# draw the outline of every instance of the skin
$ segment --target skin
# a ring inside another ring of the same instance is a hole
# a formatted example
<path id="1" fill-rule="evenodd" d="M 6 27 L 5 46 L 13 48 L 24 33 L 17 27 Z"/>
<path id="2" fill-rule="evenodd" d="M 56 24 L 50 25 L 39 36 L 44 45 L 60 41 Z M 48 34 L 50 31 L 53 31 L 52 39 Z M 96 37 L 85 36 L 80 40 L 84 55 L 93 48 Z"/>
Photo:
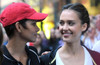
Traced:
<path id="1" fill-rule="evenodd" d="M 34 42 L 34 46 L 37 50 L 39 54 L 41 50 L 41 45 L 42 39 L 40 35 L 37 35 L 36 41 Z"/>
<path id="2" fill-rule="evenodd" d="M 40 45 L 42 41 L 42 39 L 40 35 L 37 35 L 36 41 L 34 43 L 35 46 L 40 46 Z"/>
<path id="3" fill-rule="evenodd" d="M 38 26 L 36 24 L 37 21 L 28 20 L 30 21 L 26 22 L 27 29 L 23 28 L 20 24 L 21 27 L 19 28 L 22 29 L 18 31 L 21 32 L 20 34 L 20 38 L 21 36 L 22 38 L 27 40 L 26 41 L 34 42 L 36 40 L 37 34 L 37 33 L 39 30 Z"/>
<path id="4" fill-rule="evenodd" d="M 95 24 L 94 26 L 90 26 L 90 28 L 88 30 L 88 35 L 93 44 L 95 43 L 96 30 Z"/>
<path id="5" fill-rule="evenodd" d="M 94 39 L 96 32 L 96 28 L 90 27 L 88 33 L 88 34 L 90 38 Z"/>
<path id="6" fill-rule="evenodd" d="M 15 35 L 10 39 L 9 40 L 7 46 L 6 46 L 11 55 L 18 61 L 19 61 L 24 65 L 26 65 L 26 62 L 28 58 L 27 54 L 25 50 L 25 46 L 27 42 L 35 41 L 36 39 L 37 33 L 39 30 L 39 29 L 36 24 L 37 21 L 28 20 L 26 23 L 26 25 L 27 29 L 23 28 L 21 24 L 18 23 L 20 22 L 16 22 L 15 27 L 16 25 Z"/>
<path id="7" fill-rule="evenodd" d="M 84 50 L 82 46 L 80 44 L 80 38 L 82 31 L 83 31 L 87 28 L 87 24 L 83 24 L 82 26 L 81 21 L 79 18 L 79 14 L 78 16 L 79 13 L 73 10 L 69 10 L 65 9 L 67 10 L 63 10 L 60 16 L 59 29 L 62 34 L 62 38 L 64 42 L 64 46 L 59 49 L 58 52 L 61 59 L 64 64 L 65 65 L 84 65 L 84 56 L 85 58 L 84 54 Z"/>
<path id="8" fill-rule="evenodd" d="M 100 14 L 96 16 L 97 20 L 96 18 L 96 26 L 98 31 L 100 31 Z"/>

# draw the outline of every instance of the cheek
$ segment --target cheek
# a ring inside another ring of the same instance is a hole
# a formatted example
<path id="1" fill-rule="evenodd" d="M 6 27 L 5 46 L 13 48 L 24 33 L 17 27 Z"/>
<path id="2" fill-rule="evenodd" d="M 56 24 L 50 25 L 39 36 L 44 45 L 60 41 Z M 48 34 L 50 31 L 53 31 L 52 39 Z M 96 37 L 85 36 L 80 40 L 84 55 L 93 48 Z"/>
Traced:
<path id="1" fill-rule="evenodd" d="M 63 30 L 63 27 L 59 26 L 58 30 L 59 30 L 61 34 Z"/>
<path id="2" fill-rule="evenodd" d="M 72 28 L 71 29 L 71 30 L 75 35 L 80 36 L 82 32 L 81 28 L 77 26 Z"/>
<path id="3" fill-rule="evenodd" d="M 62 30 L 63 28 L 64 27 L 60 25 L 56 28 L 58 28 L 58 30 Z"/>
<path id="4" fill-rule="evenodd" d="M 77 24 L 74 28 L 74 30 L 78 32 L 82 32 L 82 26 L 78 25 Z"/>
<path id="5" fill-rule="evenodd" d="M 60 27 L 58 28 L 59 32 L 62 28 Z"/>

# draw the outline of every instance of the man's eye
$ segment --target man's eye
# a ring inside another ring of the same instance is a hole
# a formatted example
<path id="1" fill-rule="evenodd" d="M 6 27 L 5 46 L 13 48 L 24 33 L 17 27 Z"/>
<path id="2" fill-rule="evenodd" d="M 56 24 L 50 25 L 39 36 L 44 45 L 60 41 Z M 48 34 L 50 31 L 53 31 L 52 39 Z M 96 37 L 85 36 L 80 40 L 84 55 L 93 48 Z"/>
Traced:
<path id="1" fill-rule="evenodd" d="M 37 25 L 35 24 L 37 23 L 32 23 L 33 26 Z"/>
<path id="2" fill-rule="evenodd" d="M 64 21 L 60 21 L 60 25 L 64 25 Z"/>

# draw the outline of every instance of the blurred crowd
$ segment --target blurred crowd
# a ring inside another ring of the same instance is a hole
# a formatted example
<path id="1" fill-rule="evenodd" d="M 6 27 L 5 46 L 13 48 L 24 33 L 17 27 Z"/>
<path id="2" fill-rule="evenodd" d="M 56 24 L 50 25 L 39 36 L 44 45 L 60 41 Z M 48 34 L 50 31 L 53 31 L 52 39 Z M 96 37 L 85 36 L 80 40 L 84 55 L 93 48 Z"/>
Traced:
<path id="1" fill-rule="evenodd" d="M 81 40 L 85 43 L 83 44 L 89 48 L 89 49 L 93 50 L 95 48 L 96 42 L 97 44 L 99 40 L 100 42 L 100 15 L 95 15 L 97 16 L 90 16 L 90 27 L 87 32 L 87 34 L 86 32 L 83 36 L 82 34 Z M 99 50 L 99 48 L 97 49 Z M 100 43 L 99 42 L 99 44 L 100 44 Z M 99 51 L 99 52 L 100 52 L 100 51 Z"/>

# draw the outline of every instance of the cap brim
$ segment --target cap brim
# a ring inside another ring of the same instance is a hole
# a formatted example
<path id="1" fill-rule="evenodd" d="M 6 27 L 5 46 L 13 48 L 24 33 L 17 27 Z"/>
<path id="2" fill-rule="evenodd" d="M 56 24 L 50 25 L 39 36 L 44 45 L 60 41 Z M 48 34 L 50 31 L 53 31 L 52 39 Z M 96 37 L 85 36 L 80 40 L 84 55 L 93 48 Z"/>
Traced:
<path id="1" fill-rule="evenodd" d="M 36 14 L 31 15 L 33 16 L 27 17 L 28 19 L 37 20 L 44 20 L 48 15 L 49 14 L 39 13 L 34 13 Z"/>

